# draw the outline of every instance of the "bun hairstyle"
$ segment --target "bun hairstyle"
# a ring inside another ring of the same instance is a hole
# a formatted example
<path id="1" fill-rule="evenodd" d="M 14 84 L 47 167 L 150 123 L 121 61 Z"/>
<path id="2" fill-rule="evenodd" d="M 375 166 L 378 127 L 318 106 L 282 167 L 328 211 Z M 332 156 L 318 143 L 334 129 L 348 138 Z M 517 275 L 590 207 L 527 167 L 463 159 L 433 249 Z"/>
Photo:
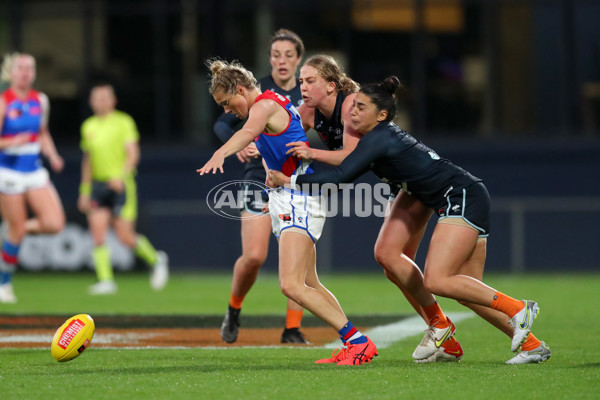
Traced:
<path id="1" fill-rule="evenodd" d="M 405 93 L 405 88 L 396 76 L 391 76 L 379 83 L 367 84 L 361 88 L 360 92 L 368 96 L 375 105 L 378 111 L 386 110 L 388 115 L 385 121 L 391 121 L 395 117 L 397 100 Z"/>
<path id="2" fill-rule="evenodd" d="M 249 89 L 254 88 L 259 88 L 258 82 L 250 71 L 243 67 L 239 62 L 235 60 L 229 63 L 226 61 L 218 59 L 208 59 L 205 63 L 209 69 L 211 74 L 211 78 L 209 92 L 213 94 L 220 89 L 225 93 L 235 93 L 237 85 L 239 85 Z"/>
<path id="3" fill-rule="evenodd" d="M 316 69 L 325 81 L 335 83 L 337 90 L 338 90 L 345 94 L 356 93 L 360 88 L 359 84 L 348 77 L 337 63 L 331 56 L 321 54 L 313 56 L 306 60 L 304 66 L 308 65 Z"/>
<path id="4" fill-rule="evenodd" d="M 269 48 L 269 56 L 270 54 L 270 49 L 274 42 L 281 41 L 288 41 L 294 44 L 298 57 L 301 59 L 304 54 L 305 48 L 302 39 L 294 32 L 290 30 L 284 29 L 282 28 L 275 32 L 270 41 Z"/>

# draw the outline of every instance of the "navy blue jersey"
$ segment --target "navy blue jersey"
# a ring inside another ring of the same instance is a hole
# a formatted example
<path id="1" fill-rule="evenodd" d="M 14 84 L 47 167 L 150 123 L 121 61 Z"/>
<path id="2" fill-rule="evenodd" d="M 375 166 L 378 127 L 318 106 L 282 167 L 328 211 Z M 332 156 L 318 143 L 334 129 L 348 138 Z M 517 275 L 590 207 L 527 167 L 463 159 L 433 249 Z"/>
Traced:
<path id="1" fill-rule="evenodd" d="M 244 122 L 231 113 L 223 113 L 214 124 L 213 129 L 215 133 L 223 143 L 227 142 L 233 135 L 236 131 L 240 129 Z M 300 87 L 300 82 L 296 77 L 296 86 L 292 89 L 288 91 L 283 89 L 276 85 L 271 75 L 268 75 L 258 80 L 262 92 L 269 90 L 284 96 L 296 107 L 303 103 Z M 245 175 L 244 179 L 251 180 L 255 180 L 264 183 L 266 175 L 260 156 L 245 164 Z"/>
<path id="2" fill-rule="evenodd" d="M 450 191 L 466 187 L 473 183 L 483 181 L 465 170 L 453 164 L 448 160 L 440 157 L 435 151 L 425 145 L 391 122 L 381 122 L 373 130 L 362 137 L 354 151 L 336 168 L 322 169 L 312 174 L 300 176 L 296 180 L 297 185 L 316 183 L 343 183 L 352 181 L 367 171 L 372 170 L 382 181 L 387 182 L 393 187 L 401 188 L 437 212 L 444 203 L 444 196 Z"/>
<path id="3" fill-rule="evenodd" d="M 314 128 L 318 133 L 322 140 L 328 148 L 330 150 L 339 150 L 343 148 L 343 137 L 342 112 L 342 105 L 347 95 L 340 92 L 338 93 L 334 110 L 330 119 L 326 119 L 324 115 L 316 107 L 314 113 Z"/>

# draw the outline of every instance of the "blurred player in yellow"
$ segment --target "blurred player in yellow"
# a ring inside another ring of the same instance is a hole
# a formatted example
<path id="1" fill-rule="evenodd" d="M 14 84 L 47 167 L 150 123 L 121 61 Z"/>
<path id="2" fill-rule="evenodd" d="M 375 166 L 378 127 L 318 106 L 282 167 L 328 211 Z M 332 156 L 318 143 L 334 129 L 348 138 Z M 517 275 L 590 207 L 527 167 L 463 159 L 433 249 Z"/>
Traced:
<path id="1" fill-rule="evenodd" d="M 146 237 L 136 232 L 137 202 L 135 177 L 137 165 L 140 157 L 139 134 L 133 118 L 124 112 L 115 109 L 117 101 L 114 89 L 110 84 L 103 83 L 96 85 L 92 88 L 89 101 L 94 115 L 85 120 L 81 128 L 81 148 L 83 152 L 78 207 L 82 212 L 87 214 L 88 222 L 94 245 L 93 256 L 98 282 L 90 287 L 89 292 L 94 295 L 114 294 L 118 290 L 114 280 L 109 250 L 105 242 L 108 230 L 111 223 L 119 240 L 134 251 L 136 255 L 145 261 L 151 269 L 150 283 L 153 289 L 160 290 L 165 286 L 168 280 L 168 256 L 162 251 L 157 251 Z"/>

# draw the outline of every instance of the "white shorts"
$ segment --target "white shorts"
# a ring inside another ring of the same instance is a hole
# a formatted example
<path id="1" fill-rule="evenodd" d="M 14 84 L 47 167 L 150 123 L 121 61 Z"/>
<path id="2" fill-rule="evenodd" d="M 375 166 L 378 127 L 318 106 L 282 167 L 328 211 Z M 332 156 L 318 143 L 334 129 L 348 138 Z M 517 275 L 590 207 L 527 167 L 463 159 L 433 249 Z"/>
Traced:
<path id="1" fill-rule="evenodd" d="M 30 190 L 46 187 L 49 182 L 49 172 L 44 168 L 37 169 L 36 171 L 30 172 L 21 172 L 10 169 L 0 167 L 0 193 L 9 194 L 22 194 Z"/>
<path id="2" fill-rule="evenodd" d="M 273 234 L 278 238 L 284 230 L 291 228 L 300 229 L 315 242 L 320 238 L 326 217 L 326 202 L 322 201 L 322 196 L 310 196 L 296 190 L 285 189 L 280 187 L 275 189 L 269 190 L 269 212 L 271 217 Z"/>

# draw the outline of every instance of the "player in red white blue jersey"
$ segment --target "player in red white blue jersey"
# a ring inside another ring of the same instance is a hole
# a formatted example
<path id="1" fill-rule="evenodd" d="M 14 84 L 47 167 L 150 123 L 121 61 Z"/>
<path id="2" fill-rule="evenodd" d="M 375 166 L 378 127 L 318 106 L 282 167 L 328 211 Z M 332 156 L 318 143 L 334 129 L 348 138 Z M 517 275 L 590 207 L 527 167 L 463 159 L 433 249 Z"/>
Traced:
<path id="1" fill-rule="evenodd" d="M 261 196 L 251 195 L 252 188 L 265 183 L 266 175 L 261 156 L 248 154 L 256 154 L 256 147 L 254 143 L 236 154 L 239 161 L 244 163 L 243 190 L 243 201 L 240 210 L 241 230 L 240 230 L 242 254 L 234 262 L 232 282 L 227 310 L 221 326 L 221 338 L 228 343 L 234 343 L 238 336 L 242 307 L 245 299 L 257 278 L 260 269 L 267 257 L 271 235 L 271 218 L 262 211 L 266 204 Z M 284 96 L 297 106 L 303 103 L 296 71 L 304 53 L 304 45 L 302 40 L 295 32 L 285 29 L 280 29 L 271 36 L 269 47 L 269 62 L 271 66 L 270 74 L 258 80 L 262 91 L 270 90 Z M 300 329 L 304 309 L 287 298 L 285 326 L 280 339 L 281 343 L 308 343 Z M 222 113 L 213 126 L 213 130 L 223 143 L 227 142 L 244 122 L 231 113 Z"/>
<path id="2" fill-rule="evenodd" d="M 65 163 L 56 150 L 48 128 L 49 103 L 45 94 L 32 89 L 31 85 L 35 79 L 35 60 L 30 54 L 16 53 L 6 56 L 2 64 L 2 79 L 10 82 L 10 87 L 0 95 L 0 206 L 5 227 L 2 239 L 2 246 L 0 262 L 0 303 L 15 303 L 16 299 L 12 285 L 12 276 L 16 268 L 20 245 L 25 235 L 31 233 L 40 233 L 49 234 L 56 233 L 64 228 L 65 218 L 61 201 L 54 187 L 50 181 L 48 172 L 42 165 L 41 155 L 46 156 L 53 170 L 60 173 Z M 32 212 L 35 217 L 28 219 L 28 211 Z"/>
<path id="3" fill-rule="evenodd" d="M 316 361 L 344 365 L 359 365 L 369 361 L 378 354 L 374 343 L 349 322 L 334 295 L 319 282 L 315 262 L 316 257 L 314 244 L 320 236 L 325 217 L 324 203 L 320 201 L 320 196 L 311 196 L 301 192 L 279 188 L 269 192 L 269 210 L 272 220 L 274 234 L 279 237 L 279 279 L 282 293 L 325 321 L 336 330 L 347 347 L 336 357 Z M 270 91 L 262 94 L 252 73 L 236 62 L 230 63 L 218 60 L 212 60 L 207 63 L 212 75 L 210 91 L 215 101 L 225 109 L 242 119 L 248 118 L 244 125 L 228 142 L 223 145 L 203 167 L 196 171 L 200 174 L 222 172 L 225 157 L 233 155 L 255 141 L 268 169 L 280 166 L 288 177 L 312 173 L 310 164 L 286 153 L 289 149 L 285 144 L 295 141 L 307 141 L 298 113 L 288 100 Z"/>

